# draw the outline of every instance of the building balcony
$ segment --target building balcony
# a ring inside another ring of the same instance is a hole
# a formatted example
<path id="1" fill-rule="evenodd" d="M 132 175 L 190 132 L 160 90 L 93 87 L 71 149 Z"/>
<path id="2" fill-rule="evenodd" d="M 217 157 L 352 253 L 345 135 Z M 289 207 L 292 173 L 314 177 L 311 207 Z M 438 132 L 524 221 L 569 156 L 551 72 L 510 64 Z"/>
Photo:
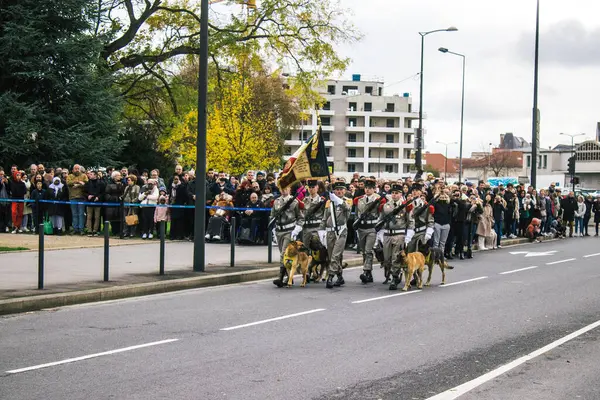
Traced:
<path id="1" fill-rule="evenodd" d="M 320 116 L 333 116 L 335 115 L 335 111 L 333 110 L 318 110 L 319 117 Z"/>
<path id="2" fill-rule="evenodd" d="M 396 158 L 376 157 L 370 157 L 366 160 L 370 163 L 379 164 L 397 164 L 404 163 L 405 159 Z"/>
<path id="3" fill-rule="evenodd" d="M 350 163 L 363 163 L 365 162 L 365 158 L 363 157 L 346 157 L 345 160 L 345 162 Z"/>
<path id="4" fill-rule="evenodd" d="M 365 132 L 366 128 L 365 126 L 346 126 L 346 132 Z"/>
<path id="5" fill-rule="evenodd" d="M 351 117 L 365 117 L 370 115 L 372 113 L 368 111 L 353 110 L 355 111 L 353 111 L 347 110 L 345 113 L 346 116 Z"/>
<path id="6" fill-rule="evenodd" d="M 327 126 L 323 125 L 322 128 L 323 131 L 326 132 L 333 132 L 334 130 L 334 126 L 330 125 Z"/>
<path id="7" fill-rule="evenodd" d="M 361 148 L 365 146 L 365 142 L 361 141 L 357 141 L 355 142 L 346 142 L 345 145 L 347 147 L 359 147 Z"/>
<path id="8" fill-rule="evenodd" d="M 369 131 L 374 133 L 378 132 L 379 133 L 398 133 L 403 132 L 403 128 L 399 127 L 383 127 L 371 126 L 370 128 L 369 126 Z"/>
<path id="9" fill-rule="evenodd" d="M 284 145 L 289 146 L 301 146 L 304 142 L 300 140 L 284 140 Z"/>
<path id="10" fill-rule="evenodd" d="M 395 149 L 401 148 L 402 143 L 396 142 L 391 143 L 383 142 L 368 142 L 368 147 L 372 149 L 380 148 L 384 149 L 388 149 L 392 148 Z"/>

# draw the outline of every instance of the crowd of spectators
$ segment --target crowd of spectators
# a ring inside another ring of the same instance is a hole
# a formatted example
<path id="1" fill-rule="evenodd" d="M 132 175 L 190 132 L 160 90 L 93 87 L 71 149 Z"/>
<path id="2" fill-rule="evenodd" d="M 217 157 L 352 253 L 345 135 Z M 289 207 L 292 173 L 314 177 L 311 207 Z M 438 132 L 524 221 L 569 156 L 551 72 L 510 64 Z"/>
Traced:
<path id="1" fill-rule="evenodd" d="M 112 234 L 132 238 L 152 239 L 156 237 L 159 222 L 167 222 L 168 237 L 173 240 L 193 240 L 195 208 L 163 207 L 159 205 L 193 206 L 195 202 L 196 182 L 194 170 L 184 171 L 180 165 L 176 166 L 174 174 L 165 180 L 157 169 L 140 171 L 126 168 L 87 169 L 80 165 L 74 165 L 71 170 L 33 164 L 25 171 L 14 165 L 8 174 L 0 166 L 0 233 L 36 233 L 40 223 L 49 223 L 54 234 L 98 236 L 103 222 L 110 221 Z M 411 177 L 394 181 L 402 185 L 405 199 L 409 197 L 415 187 L 425 190 L 428 202 L 435 206 L 435 219 L 447 257 L 462 256 L 464 247 L 470 248 L 475 243 L 482 249 L 501 247 L 503 239 L 521 237 L 537 240 L 541 236 L 589 236 L 588 227 L 593 213 L 596 237 L 600 220 L 600 198 L 576 196 L 573 192 L 564 193 L 554 185 L 539 190 L 521 185 L 491 187 L 483 181 L 476 183 L 450 183 L 430 175 L 415 182 Z M 251 244 L 266 244 L 269 210 L 279 194 L 275 174 L 249 170 L 244 176 L 233 176 L 221 171 L 208 170 L 205 203 L 215 208 L 207 209 L 206 241 L 224 241 L 229 239 L 228 228 L 233 217 L 236 221 L 239 242 Z M 364 177 L 355 174 L 347 183 L 346 197 L 355 198 L 364 194 Z M 384 197 L 389 195 L 392 182 L 378 179 L 377 192 Z M 357 242 L 350 218 L 347 248 L 356 248 Z M 293 191 L 300 201 L 306 194 L 306 187 L 296 184 Z M 37 200 L 61 200 L 69 204 L 37 203 Z M 323 193 L 329 190 L 327 181 L 319 189 Z M 31 202 L 10 202 L 14 200 L 31 200 Z"/>

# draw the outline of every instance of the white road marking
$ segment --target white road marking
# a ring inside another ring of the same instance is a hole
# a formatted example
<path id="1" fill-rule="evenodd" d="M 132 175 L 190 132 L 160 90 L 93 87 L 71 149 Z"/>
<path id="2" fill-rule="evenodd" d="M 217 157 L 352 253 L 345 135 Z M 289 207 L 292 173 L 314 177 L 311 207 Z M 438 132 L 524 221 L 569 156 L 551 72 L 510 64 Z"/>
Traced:
<path id="1" fill-rule="evenodd" d="M 325 309 L 316 309 L 312 310 L 288 315 L 264 320 L 241 325 L 230 327 L 219 329 L 222 331 L 229 331 L 252 326 L 281 320 L 300 316 L 314 313 L 318 312 L 325 311 Z"/>
<path id="2" fill-rule="evenodd" d="M 537 266 L 530 266 L 532 267 L 528 267 L 514 270 L 498 273 L 501 274 L 501 275 L 514 273 L 527 270 L 538 268 Z"/>
<path id="3" fill-rule="evenodd" d="M 598 256 L 600 255 L 600 253 L 594 253 L 596 254 L 591 254 L 583 256 L 585 258 L 593 257 Z"/>
<path id="4" fill-rule="evenodd" d="M 546 265 L 554 265 L 556 264 L 568 262 L 576 260 L 576 258 L 572 258 L 568 259 L 562 260 L 546 263 Z"/>
<path id="5" fill-rule="evenodd" d="M 353 301 L 352 304 L 359 304 L 374 301 L 390 298 L 405 295 L 422 292 L 421 291 L 423 290 L 413 290 L 415 291 L 410 291 L 389 295 L 373 298 L 366 299 L 357 301 Z"/>
<path id="6" fill-rule="evenodd" d="M 527 362 L 586 333 L 600 326 L 600 320 L 589 325 L 528 354 L 500 367 L 485 374 L 479 377 L 434 396 L 425 400 L 453 400 L 487 382 L 492 380 L 505 373 Z"/>
<path id="7" fill-rule="evenodd" d="M 443 285 L 440 285 L 440 287 L 447 287 L 460 284 L 476 281 L 489 278 L 486 276 L 482 276 L 484 277 L 479 277 L 467 280 L 455 282 Z"/>
<path id="8" fill-rule="evenodd" d="M 70 363 L 113 354 L 134 350 L 142 348 L 164 344 L 174 342 L 180 339 L 168 339 L 165 340 L 138 345 L 117 349 L 99 353 L 73 358 L 63 360 L 29 367 L 6 371 L 6 373 L 11 374 L 15 374 L 49 367 L 63 364 Z"/>
<path id="9" fill-rule="evenodd" d="M 553 251 L 541 252 L 531 252 L 525 251 L 511 252 L 509 253 L 513 255 L 526 254 L 525 257 L 531 257 L 548 256 L 553 255 L 558 251 L 554 250 Z"/>

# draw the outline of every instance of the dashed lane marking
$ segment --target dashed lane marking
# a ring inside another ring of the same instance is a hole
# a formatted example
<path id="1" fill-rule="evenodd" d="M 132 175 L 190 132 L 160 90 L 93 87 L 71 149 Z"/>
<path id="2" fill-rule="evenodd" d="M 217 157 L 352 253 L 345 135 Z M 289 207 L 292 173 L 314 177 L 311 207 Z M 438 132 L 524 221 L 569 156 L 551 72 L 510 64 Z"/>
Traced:
<path id="1" fill-rule="evenodd" d="M 499 273 L 501 275 L 510 274 L 527 270 L 538 268 L 537 266 L 532 266 L 524 268 L 508 271 L 507 271 Z"/>
<path id="2" fill-rule="evenodd" d="M 576 258 L 572 258 L 568 259 L 562 260 L 546 263 L 546 265 L 553 265 L 568 262 L 576 260 Z"/>
<path id="3" fill-rule="evenodd" d="M 353 301 L 352 304 L 359 304 L 374 301 L 390 298 L 405 295 L 422 292 L 420 291 L 422 290 L 413 290 L 415 291 L 411 291 L 399 293 L 378 297 L 361 300 L 357 301 Z"/>
<path id="4" fill-rule="evenodd" d="M 318 312 L 325 311 L 325 309 L 316 309 L 308 311 L 292 314 L 286 315 L 274 318 L 258 321 L 241 325 L 234 326 L 220 329 L 222 331 L 229 331 L 238 329 L 267 323 L 296 317 L 314 313 Z"/>
<path id="5" fill-rule="evenodd" d="M 600 253 L 593 253 L 595 254 L 591 254 L 583 256 L 584 258 L 588 258 L 598 256 L 600 255 Z"/>
<path id="6" fill-rule="evenodd" d="M 439 286 L 442 287 L 447 287 L 462 284 L 485 279 L 489 278 L 486 276 L 481 276 L 483 277 L 479 277 L 462 281 L 455 282 Z"/>

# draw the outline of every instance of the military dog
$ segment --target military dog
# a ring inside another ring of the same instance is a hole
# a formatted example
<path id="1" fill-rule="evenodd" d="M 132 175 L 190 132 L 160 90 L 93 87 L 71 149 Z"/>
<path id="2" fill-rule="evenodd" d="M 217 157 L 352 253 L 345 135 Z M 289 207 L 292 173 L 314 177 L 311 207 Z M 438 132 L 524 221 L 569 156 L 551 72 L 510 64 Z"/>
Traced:
<path id="1" fill-rule="evenodd" d="M 309 273 L 308 271 L 309 278 L 311 278 L 313 282 L 318 282 L 321 280 L 325 281 L 324 273 L 326 273 L 328 269 L 330 260 L 328 252 L 325 246 L 323 246 L 317 236 L 313 236 L 310 241 L 309 246 L 312 254 L 312 258 L 309 267 Z"/>
<path id="2" fill-rule="evenodd" d="M 443 250 L 439 248 L 429 248 L 428 253 L 426 257 L 426 263 L 428 267 L 428 278 L 424 286 L 430 286 L 430 283 L 433 269 L 436 264 L 439 266 L 442 272 L 442 280 L 441 284 L 444 285 L 445 283 L 445 269 L 453 269 L 454 267 L 448 265 L 447 261 L 445 259 Z"/>
<path id="3" fill-rule="evenodd" d="M 293 286 L 293 276 L 299 267 L 303 277 L 303 281 L 300 287 L 305 287 L 308 277 L 309 264 L 311 263 L 312 257 L 308 253 L 308 247 L 307 249 L 301 241 L 291 241 L 288 245 L 284 253 L 283 260 L 284 265 L 287 270 L 288 278 L 288 282 L 287 286 L 289 287 Z"/>
<path id="4" fill-rule="evenodd" d="M 423 284 L 422 277 L 423 272 L 425 267 L 425 258 L 423 254 L 419 252 L 415 252 L 406 254 L 404 248 L 399 254 L 396 262 L 401 264 L 404 271 L 405 284 L 401 291 L 407 291 L 411 286 L 411 278 L 414 274 L 417 280 L 416 284 L 418 289 L 422 289 Z"/>

